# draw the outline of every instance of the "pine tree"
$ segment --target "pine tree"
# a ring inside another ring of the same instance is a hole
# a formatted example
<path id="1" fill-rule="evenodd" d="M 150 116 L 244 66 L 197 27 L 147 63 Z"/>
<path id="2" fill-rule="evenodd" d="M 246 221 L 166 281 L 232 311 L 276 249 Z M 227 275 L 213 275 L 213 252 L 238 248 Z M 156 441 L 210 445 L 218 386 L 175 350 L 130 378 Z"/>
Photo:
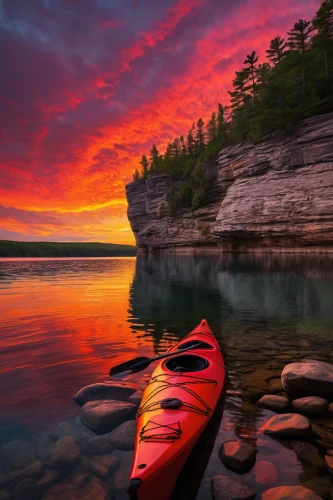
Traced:
<path id="1" fill-rule="evenodd" d="M 158 150 L 155 144 L 153 144 L 150 154 L 150 169 L 152 173 L 157 173 L 159 169 L 161 162 L 161 158 L 159 154 Z"/>
<path id="2" fill-rule="evenodd" d="M 197 129 L 196 130 L 196 134 L 195 136 L 197 148 L 197 154 L 198 156 L 204 151 L 205 147 L 205 142 L 204 123 L 202 119 L 203 118 L 199 118 L 196 125 Z"/>
<path id="3" fill-rule="evenodd" d="M 313 37 L 313 41 L 314 45 L 319 47 L 322 51 L 324 55 L 325 69 L 325 76 L 327 77 L 329 73 L 328 60 L 329 54 L 332 54 L 333 38 L 333 0 L 325 0 L 317 12 L 313 20 L 312 24 L 314 29 L 317 30 L 317 34 Z"/>
<path id="4" fill-rule="evenodd" d="M 222 147 L 222 145 L 227 143 L 227 124 L 225 118 L 225 110 L 221 103 L 218 103 L 217 124 L 217 136 L 220 143 Z"/>
<path id="5" fill-rule="evenodd" d="M 139 169 L 135 169 L 133 176 L 133 181 L 136 181 L 140 179 L 140 174 L 138 170 Z"/>
<path id="6" fill-rule="evenodd" d="M 187 150 L 190 157 L 194 157 L 195 153 L 195 146 L 194 131 L 195 127 L 194 123 L 193 123 L 191 128 L 188 133 L 187 138 Z"/>
<path id="7" fill-rule="evenodd" d="M 140 163 L 142 167 L 142 176 L 145 180 L 147 178 L 148 174 L 148 169 L 149 163 L 147 158 L 146 155 L 142 155 L 142 159 L 141 159 Z"/>
<path id="8" fill-rule="evenodd" d="M 295 23 L 293 28 L 288 34 L 288 45 L 290 49 L 298 52 L 304 54 L 306 50 L 308 50 L 310 46 L 310 36 L 313 29 L 310 21 L 306 21 L 302 19 Z"/>
<path id="9" fill-rule="evenodd" d="M 216 140 L 218 135 L 218 125 L 217 121 L 216 114 L 217 113 L 213 112 L 209 121 L 208 120 L 207 129 L 207 137 L 209 142 L 212 142 Z"/>
<path id="10" fill-rule="evenodd" d="M 246 104 L 251 96 L 248 93 L 249 88 L 248 83 L 249 76 L 247 71 L 236 71 L 236 75 L 232 83 L 235 90 L 233 91 L 228 91 L 231 97 L 232 108 L 235 109 L 240 107 Z"/>
<path id="11" fill-rule="evenodd" d="M 184 135 L 180 136 L 180 141 L 181 155 L 185 157 L 187 154 L 187 148 L 185 142 L 184 136 L 182 136 Z"/>
<path id="12" fill-rule="evenodd" d="M 286 49 L 288 45 L 285 41 L 284 39 L 279 36 L 276 36 L 270 43 L 270 48 L 266 51 L 267 55 L 267 56 L 274 65 L 279 67 L 280 65 L 281 60 L 282 60 L 286 53 Z"/>
<path id="13" fill-rule="evenodd" d="M 244 69 L 245 72 L 247 72 L 252 83 L 252 91 L 254 100 L 256 100 L 256 72 L 257 68 L 256 64 L 258 61 L 258 56 L 256 56 L 256 52 L 254 51 L 249 55 L 247 55 L 245 60 L 243 64 L 247 65 Z"/>

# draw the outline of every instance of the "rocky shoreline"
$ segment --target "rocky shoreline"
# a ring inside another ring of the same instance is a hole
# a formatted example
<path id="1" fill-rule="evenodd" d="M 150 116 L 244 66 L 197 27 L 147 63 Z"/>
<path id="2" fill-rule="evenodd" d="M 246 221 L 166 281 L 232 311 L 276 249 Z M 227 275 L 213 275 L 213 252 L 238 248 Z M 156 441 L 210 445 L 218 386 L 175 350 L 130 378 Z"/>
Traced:
<path id="1" fill-rule="evenodd" d="M 252 346 L 243 346 L 241 351 L 235 344 L 226 348 L 227 358 L 232 368 L 236 365 L 238 376 L 234 379 L 232 369 L 227 397 L 241 400 L 247 416 L 263 407 L 272 412 L 257 432 L 261 435 L 282 442 L 283 446 L 294 452 L 303 469 L 297 485 L 284 482 L 273 459 L 261 459 L 258 445 L 249 432 L 239 431 L 218 445 L 218 459 L 221 469 L 221 474 L 208 475 L 204 481 L 210 481 L 214 500 L 244 500 L 261 497 L 241 477 L 246 473 L 255 474 L 256 482 L 262 488 L 262 500 L 281 499 L 308 499 L 333 498 L 333 375 L 332 352 L 319 354 L 304 345 L 302 351 L 295 350 L 286 354 L 268 342 L 261 351 Z M 43 432 L 35 442 L 16 440 L 4 444 L 1 449 L 0 500 L 40 499 L 45 500 L 73 500 L 78 499 L 101 500 L 126 498 L 125 492 L 132 463 L 136 427 L 135 414 L 142 398 L 142 390 L 136 384 L 107 382 L 86 386 L 77 393 L 74 399 L 80 407 L 78 416 L 74 421 L 61 423 L 50 432 Z M 292 355 L 297 361 L 285 365 L 284 361 Z M 312 358 L 305 358 L 307 352 Z"/>

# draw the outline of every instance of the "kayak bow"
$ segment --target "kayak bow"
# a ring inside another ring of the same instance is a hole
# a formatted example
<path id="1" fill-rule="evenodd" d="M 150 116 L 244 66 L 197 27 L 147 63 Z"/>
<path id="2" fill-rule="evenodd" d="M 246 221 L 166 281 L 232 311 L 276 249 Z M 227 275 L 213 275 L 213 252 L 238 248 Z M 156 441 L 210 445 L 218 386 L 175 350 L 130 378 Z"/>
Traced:
<path id="1" fill-rule="evenodd" d="M 175 355 L 162 360 L 155 369 L 144 392 L 137 416 L 137 428 L 134 459 L 128 489 L 131 499 L 140 500 L 169 500 L 178 476 L 196 442 L 208 423 L 217 405 L 225 386 L 225 367 L 220 347 L 206 321 L 202 320 L 198 326 L 167 352 Z M 200 346 L 183 353 L 178 351 L 187 349 L 200 341 Z"/>

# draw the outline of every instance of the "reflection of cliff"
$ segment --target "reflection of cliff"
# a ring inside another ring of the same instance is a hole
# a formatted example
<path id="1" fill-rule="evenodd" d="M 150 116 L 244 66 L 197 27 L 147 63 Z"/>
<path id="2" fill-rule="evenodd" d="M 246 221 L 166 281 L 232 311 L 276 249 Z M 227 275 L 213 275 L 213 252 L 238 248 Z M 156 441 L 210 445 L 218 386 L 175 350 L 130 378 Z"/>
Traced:
<path id="1" fill-rule="evenodd" d="M 143 325 L 140 329 L 150 330 L 151 324 L 155 340 L 159 342 L 165 330 L 181 337 L 204 317 L 208 319 L 216 334 L 223 331 L 222 327 L 229 319 L 246 320 L 250 317 L 257 320 L 310 317 L 331 318 L 331 298 L 333 294 L 333 279 L 329 281 L 327 276 L 333 277 L 333 258 L 318 256 L 268 256 L 241 256 L 173 255 L 142 255 L 137 258 L 136 271 L 131 288 L 130 299 L 133 328 L 139 329 L 136 324 Z"/>

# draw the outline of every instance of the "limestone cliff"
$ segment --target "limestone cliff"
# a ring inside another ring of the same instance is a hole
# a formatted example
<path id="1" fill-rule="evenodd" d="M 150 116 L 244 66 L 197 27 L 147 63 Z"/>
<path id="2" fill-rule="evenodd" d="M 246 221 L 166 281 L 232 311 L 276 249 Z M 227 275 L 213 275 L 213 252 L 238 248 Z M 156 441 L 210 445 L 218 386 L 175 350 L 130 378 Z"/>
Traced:
<path id="1" fill-rule="evenodd" d="M 153 175 L 144 180 L 135 181 L 126 186 L 128 205 L 128 217 L 135 236 L 139 252 L 166 249 L 202 248 L 236 252 L 261 250 L 278 251 L 333 251 L 333 113 L 304 120 L 292 132 L 272 134 L 257 144 L 248 142 L 222 150 L 214 161 L 209 162 L 204 166 L 209 180 L 205 206 L 193 211 L 182 209 L 173 217 L 169 216 L 166 194 L 172 181 L 169 175 Z M 182 181 L 173 184 L 177 192 Z"/>

